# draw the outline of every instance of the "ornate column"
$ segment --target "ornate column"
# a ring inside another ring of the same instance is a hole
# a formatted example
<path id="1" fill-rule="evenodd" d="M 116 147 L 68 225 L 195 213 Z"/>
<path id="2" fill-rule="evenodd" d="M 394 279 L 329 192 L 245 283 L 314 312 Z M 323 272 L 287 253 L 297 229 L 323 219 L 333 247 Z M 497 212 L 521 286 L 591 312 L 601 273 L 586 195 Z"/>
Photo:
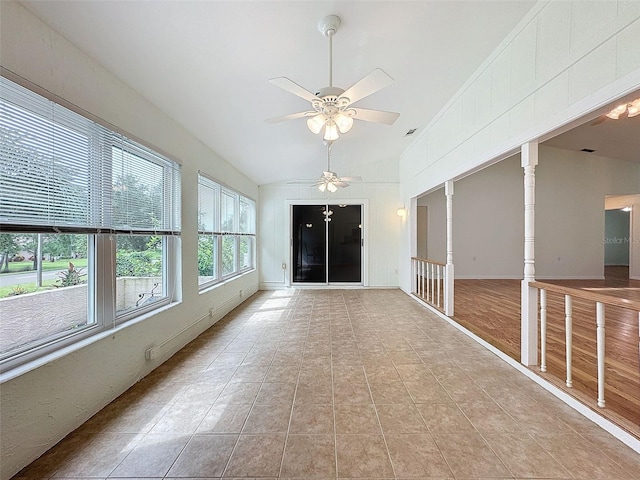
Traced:
<path id="1" fill-rule="evenodd" d="M 538 364 L 538 335 L 537 312 L 537 289 L 530 287 L 529 283 L 535 281 L 535 256 L 534 252 L 535 236 L 535 167 L 538 163 L 538 145 L 535 141 L 522 145 L 521 150 L 521 163 L 524 170 L 524 275 L 521 286 L 521 363 L 528 366 Z"/>
<path id="2" fill-rule="evenodd" d="M 444 298 L 444 309 L 447 316 L 454 316 L 454 275 L 453 252 L 452 224 L 453 220 L 453 201 L 454 187 L 453 180 L 445 181 L 446 211 L 446 258 L 445 275 Z"/>

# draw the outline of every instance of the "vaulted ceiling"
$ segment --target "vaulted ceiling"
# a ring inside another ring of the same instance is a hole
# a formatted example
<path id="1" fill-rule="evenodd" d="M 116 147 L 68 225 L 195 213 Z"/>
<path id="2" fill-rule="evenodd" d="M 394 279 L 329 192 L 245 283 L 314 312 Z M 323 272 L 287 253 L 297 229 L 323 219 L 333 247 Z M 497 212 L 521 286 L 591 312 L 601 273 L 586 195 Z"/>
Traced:
<path id="1" fill-rule="evenodd" d="M 272 125 L 263 120 L 308 109 L 308 102 L 268 83 L 269 79 L 285 75 L 313 93 L 328 83 L 328 40 L 317 30 L 318 21 L 327 14 L 338 14 L 343 22 L 333 41 L 333 83 L 345 89 L 379 66 L 395 79 L 393 84 L 357 103 L 359 107 L 399 112 L 401 117 L 391 126 L 359 122 L 334 145 L 332 163 L 339 174 L 358 175 L 357 165 L 379 162 L 394 162 L 413 139 L 404 135 L 415 127 L 419 133 L 536 2 L 528 0 L 484 1 L 139 1 L 26 1 L 22 4 L 155 105 L 258 184 L 317 177 L 326 166 L 326 151 L 321 138 L 309 132 L 303 119 Z"/>

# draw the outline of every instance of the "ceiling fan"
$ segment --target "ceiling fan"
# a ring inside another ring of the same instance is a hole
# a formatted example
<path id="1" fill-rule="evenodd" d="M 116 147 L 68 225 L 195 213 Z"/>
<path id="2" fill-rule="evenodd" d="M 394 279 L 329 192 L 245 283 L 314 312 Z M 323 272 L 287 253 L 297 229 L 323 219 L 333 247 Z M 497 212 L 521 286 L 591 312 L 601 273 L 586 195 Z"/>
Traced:
<path id="1" fill-rule="evenodd" d="M 349 186 L 351 182 L 355 182 L 362 181 L 361 176 L 338 177 L 336 173 L 331 170 L 330 162 L 331 152 L 331 142 L 327 142 L 327 170 L 324 171 L 318 180 L 299 181 L 287 182 L 290 184 L 298 184 L 318 187 L 321 192 L 327 191 L 331 193 L 336 192 L 338 188 L 345 188 Z"/>
<path id="2" fill-rule="evenodd" d="M 354 103 L 372 94 L 393 83 L 393 79 L 381 69 L 377 68 L 346 90 L 333 86 L 332 73 L 332 39 L 341 24 L 340 18 L 335 15 L 330 15 L 321 19 L 318 25 L 319 31 L 329 39 L 329 85 L 321 89 L 314 94 L 286 77 L 279 77 L 268 80 L 270 83 L 298 96 L 310 102 L 312 109 L 265 120 L 269 123 L 277 123 L 293 119 L 307 117 L 307 127 L 315 134 L 323 133 L 323 139 L 330 142 L 338 139 L 340 133 L 346 133 L 351 129 L 354 119 L 390 125 L 399 117 L 399 113 L 353 107 Z"/>

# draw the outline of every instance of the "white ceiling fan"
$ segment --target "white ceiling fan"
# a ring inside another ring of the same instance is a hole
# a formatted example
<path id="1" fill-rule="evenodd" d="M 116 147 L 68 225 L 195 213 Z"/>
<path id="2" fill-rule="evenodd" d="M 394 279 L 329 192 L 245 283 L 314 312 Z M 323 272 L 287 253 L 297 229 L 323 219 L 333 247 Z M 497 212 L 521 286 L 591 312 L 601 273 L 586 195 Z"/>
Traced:
<path id="1" fill-rule="evenodd" d="M 338 177 L 336 173 L 331 170 L 330 162 L 331 154 L 331 142 L 327 142 L 327 170 L 324 171 L 318 180 L 297 181 L 287 182 L 290 184 L 295 184 L 311 186 L 316 186 L 322 192 L 327 191 L 331 193 L 336 192 L 338 188 L 345 188 L 349 186 L 351 182 L 357 182 L 362 181 L 362 177 L 358 176 Z"/>
<path id="2" fill-rule="evenodd" d="M 399 117 L 399 113 L 352 107 L 354 103 L 372 94 L 393 83 L 393 79 L 381 69 L 377 68 L 346 90 L 333 86 L 332 73 L 332 38 L 338 30 L 341 23 L 340 17 L 330 14 L 319 21 L 318 28 L 323 35 L 328 37 L 329 43 L 329 86 L 320 89 L 316 94 L 309 91 L 286 77 L 272 78 L 269 82 L 310 102 L 312 109 L 265 120 L 269 123 L 276 123 L 288 120 L 307 117 L 307 126 L 315 134 L 323 133 L 323 140 L 330 142 L 338 139 L 340 133 L 346 133 L 351 129 L 354 119 L 390 125 Z"/>

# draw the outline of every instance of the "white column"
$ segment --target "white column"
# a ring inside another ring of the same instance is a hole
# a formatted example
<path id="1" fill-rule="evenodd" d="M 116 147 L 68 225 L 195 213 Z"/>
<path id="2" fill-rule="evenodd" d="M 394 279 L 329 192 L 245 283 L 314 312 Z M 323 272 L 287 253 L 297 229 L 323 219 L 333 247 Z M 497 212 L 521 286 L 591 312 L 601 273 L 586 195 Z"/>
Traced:
<path id="1" fill-rule="evenodd" d="M 537 364 L 538 360 L 537 302 L 537 289 L 530 287 L 529 283 L 535 281 L 534 229 L 535 225 L 535 167 L 538 163 L 538 143 L 532 142 L 523 145 L 521 149 L 521 159 L 524 172 L 524 275 L 521 287 L 521 363 L 528 366 Z"/>
<path id="2" fill-rule="evenodd" d="M 447 247 L 445 272 L 444 301 L 444 307 L 445 315 L 450 316 L 454 316 L 454 275 L 453 252 L 453 240 L 452 236 L 453 230 L 453 204 L 454 184 L 452 179 L 445 182 L 446 210 L 446 241 Z"/>

